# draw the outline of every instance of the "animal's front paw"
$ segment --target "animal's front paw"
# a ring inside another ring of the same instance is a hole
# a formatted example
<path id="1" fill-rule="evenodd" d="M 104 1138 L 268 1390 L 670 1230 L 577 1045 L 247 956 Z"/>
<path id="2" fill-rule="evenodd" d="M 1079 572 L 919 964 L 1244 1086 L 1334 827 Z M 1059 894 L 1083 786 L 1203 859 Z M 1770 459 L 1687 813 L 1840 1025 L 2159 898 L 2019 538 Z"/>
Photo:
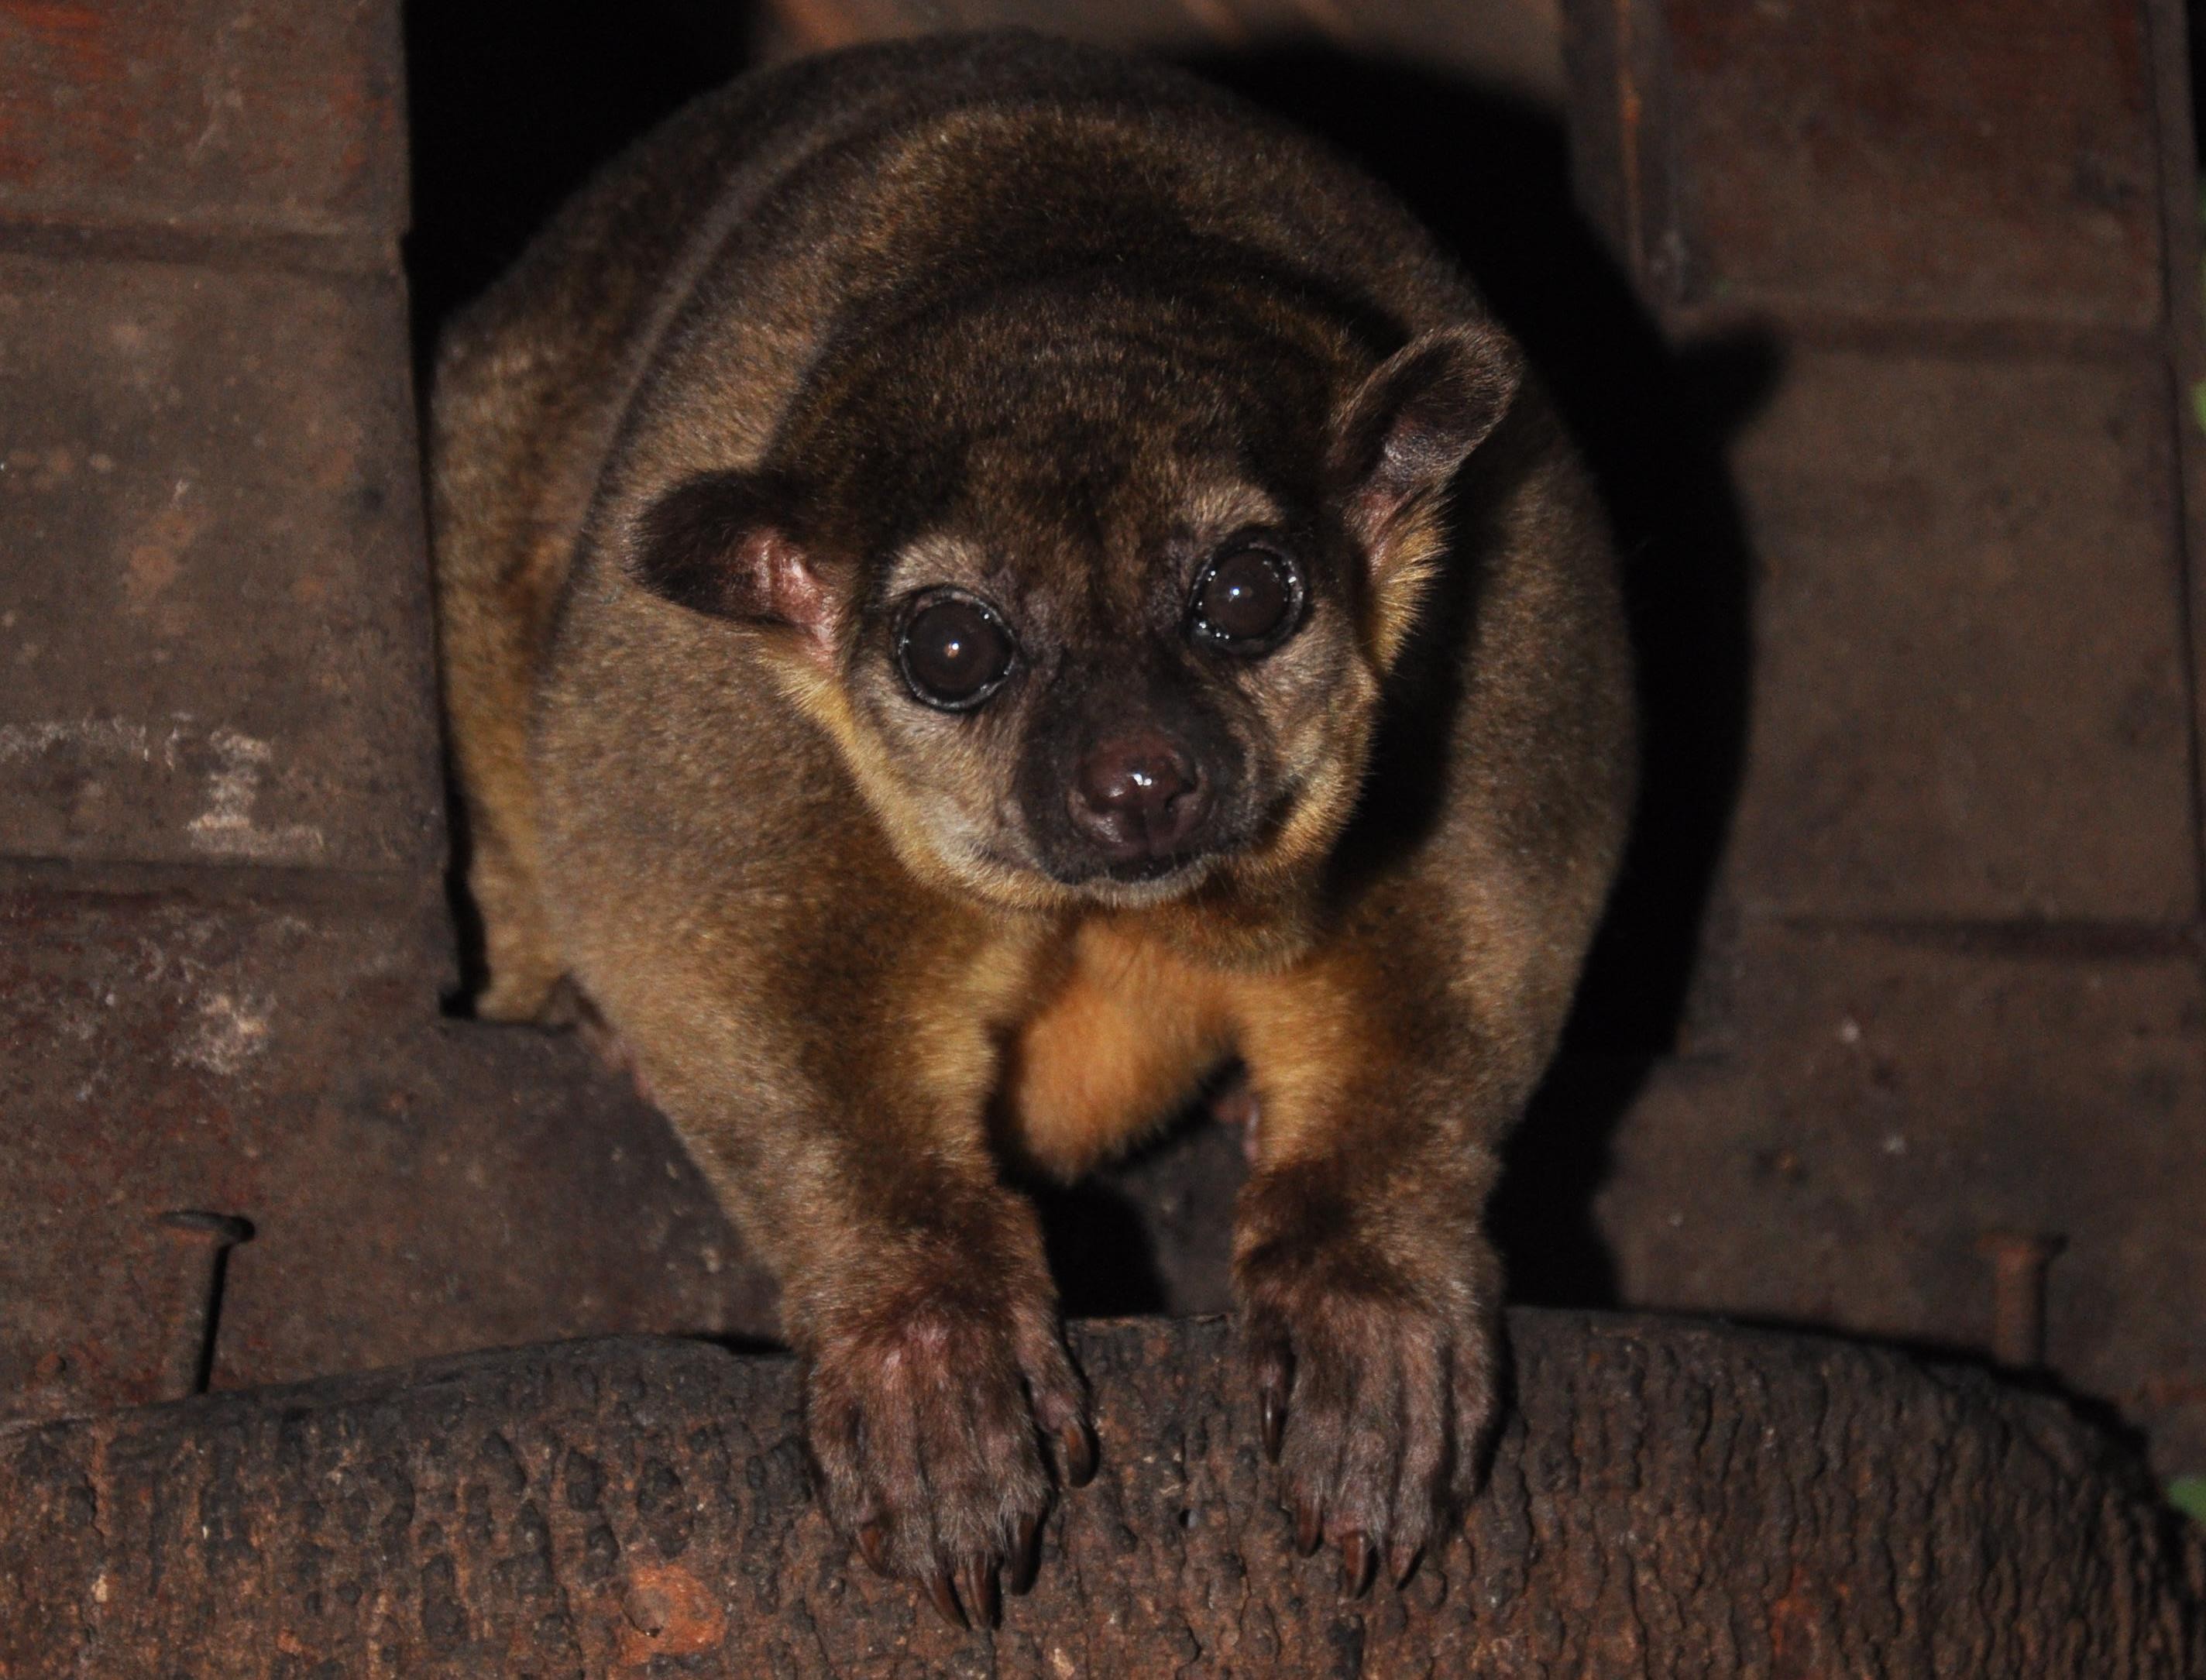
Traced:
<path id="1" fill-rule="evenodd" d="M 979 1279 L 967 1285 L 917 1288 L 881 1299 L 816 1339 L 808 1349 L 805 1399 L 808 1435 L 829 1516 L 879 1573 L 915 1581 L 947 1621 L 993 1625 L 999 1618 L 999 1578 L 1016 1594 L 1031 1586 L 1052 1484 L 1040 1445 L 1046 1438 L 1059 1479 L 1076 1486 L 1093 1476 L 1096 1456 L 1082 1385 L 1064 1349 L 1050 1304 L 991 1298 Z"/>
<path id="2" fill-rule="evenodd" d="M 1381 1564 L 1398 1587 L 1475 1489 L 1480 1458 L 1497 1409 L 1499 1270 L 1489 1246 L 1459 1222 L 1370 1221 L 1374 1236 L 1336 1204 L 1321 1215 L 1289 1218 L 1243 1250 L 1238 1273 L 1261 1433 L 1267 1454 L 1282 1466 L 1285 1499 L 1305 1554 L 1326 1541 L 1339 1549 L 1344 1591 L 1360 1596 Z"/>

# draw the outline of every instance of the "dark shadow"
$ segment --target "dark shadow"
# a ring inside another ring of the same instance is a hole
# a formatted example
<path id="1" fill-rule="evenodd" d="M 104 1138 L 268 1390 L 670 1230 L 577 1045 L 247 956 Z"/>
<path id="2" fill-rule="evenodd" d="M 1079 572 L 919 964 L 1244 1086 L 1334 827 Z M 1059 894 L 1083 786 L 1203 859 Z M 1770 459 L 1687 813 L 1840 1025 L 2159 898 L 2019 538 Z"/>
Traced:
<path id="1" fill-rule="evenodd" d="M 2206 0 L 2186 0 L 2187 53 L 2192 110 L 2194 155 L 2200 164 L 2206 167 Z"/>
<path id="2" fill-rule="evenodd" d="M 437 337 L 449 315 L 484 289 L 517 257 L 534 232 L 593 170 L 688 100 L 747 69 L 754 7 L 725 0 L 637 0 L 618 8 L 562 8 L 516 0 L 409 0 L 403 15 L 411 143 L 412 226 L 406 245 L 419 394 L 426 398 Z M 459 984 L 442 1003 L 448 1016 L 466 1016 L 486 977 L 482 922 L 464 885 L 468 856 L 465 814 L 447 766 L 450 860 L 446 891 L 458 949 Z"/>
<path id="3" fill-rule="evenodd" d="M 1158 1268 L 1155 1242 L 1140 1207 L 1129 1195 L 1103 1178 L 1092 1177 L 1070 1186 L 1046 1183 L 1024 1184 L 1039 1212 L 1048 1263 L 1059 1288 L 1063 1312 L 1072 1318 L 1157 1314 L 1169 1310 L 1172 1295 Z"/>
<path id="4" fill-rule="evenodd" d="M 439 1011 L 449 1019 L 475 1020 L 477 999 L 488 982 L 486 926 L 480 912 L 466 884 L 470 857 L 466 808 L 460 795 L 456 770 L 450 761 L 450 742 L 443 742 L 448 846 L 443 890 L 454 936 L 456 976 L 452 989 L 439 998 Z"/>
<path id="5" fill-rule="evenodd" d="M 1623 554 L 1642 704 L 1644 783 L 1631 847 L 1555 1069 L 1515 1138 L 1493 1217 L 1517 1299 L 1553 1305 L 1614 1305 L 1613 1266 L 1591 1219 L 1592 1194 L 1607 1172 L 1611 1135 L 1652 1063 L 1678 1041 L 1712 882 L 1743 770 L 1750 664 L 1750 568 L 1744 535 L 1722 453 L 1726 439 L 1770 391 L 1779 368 L 1774 344 L 1752 336 L 1673 350 L 1572 197 L 1566 133 L 1553 114 L 1415 68 L 1311 46 L 1200 61 L 1193 68 L 1330 140 L 1398 193 L 1464 266 L 1526 348 L 1592 467 Z"/>
<path id="6" fill-rule="evenodd" d="M 1645 1080 L 1653 1056 L 1574 1053 L 1566 1050 L 1550 1071 L 1505 1152 L 1505 1170 L 1489 1210 L 1489 1229 L 1505 1260 L 1509 1299 L 1514 1302 L 1551 1307 L 1613 1308 L 1623 1306 L 1613 1256 L 1595 1223 L 1593 1196 L 1608 1174 L 1613 1135 Z"/>
<path id="7" fill-rule="evenodd" d="M 783 1361 L 790 1357 L 790 1349 L 782 1343 L 761 1337 L 736 1335 L 700 1336 L 695 1338 L 739 1358 Z"/>
<path id="8" fill-rule="evenodd" d="M 412 152 L 412 230 L 406 246 L 419 356 L 424 363 L 442 320 L 498 276 L 554 210 L 594 169 L 692 97 L 724 82 L 747 67 L 754 7 L 740 0 L 635 0 L 617 6 L 561 7 L 521 0 L 407 0 L 404 20 Z"/>

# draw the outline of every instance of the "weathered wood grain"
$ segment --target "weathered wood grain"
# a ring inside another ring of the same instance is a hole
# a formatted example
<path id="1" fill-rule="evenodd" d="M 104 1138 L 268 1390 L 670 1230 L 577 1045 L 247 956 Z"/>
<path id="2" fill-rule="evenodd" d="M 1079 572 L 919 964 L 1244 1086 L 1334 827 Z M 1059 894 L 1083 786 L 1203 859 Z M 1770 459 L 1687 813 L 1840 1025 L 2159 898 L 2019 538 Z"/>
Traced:
<path id="1" fill-rule="evenodd" d="M 1882 1349 L 1677 1320 L 1524 1311 L 1511 1316 L 1521 1401 L 1464 1540 L 1428 1558 L 1406 1590 L 1344 1603 L 1332 1558 L 1293 1556 L 1221 1320 L 1130 1320 L 1079 1326 L 1074 1341 L 1095 1390 L 1104 1472 L 1052 1518 L 1040 1583 L 993 1635 L 952 1633 L 900 1586 L 875 1580 L 827 1529 L 808 1497 L 788 1362 L 678 1342 L 626 1339 L 540 1348 L 16 1430 L 0 1439 L 0 1675 L 311 1677 L 1125 1675 L 1887 1676 L 2185 1677 L 2201 1673 L 2206 1546 L 2161 1505 L 2125 1451 L 2056 1401 Z"/>

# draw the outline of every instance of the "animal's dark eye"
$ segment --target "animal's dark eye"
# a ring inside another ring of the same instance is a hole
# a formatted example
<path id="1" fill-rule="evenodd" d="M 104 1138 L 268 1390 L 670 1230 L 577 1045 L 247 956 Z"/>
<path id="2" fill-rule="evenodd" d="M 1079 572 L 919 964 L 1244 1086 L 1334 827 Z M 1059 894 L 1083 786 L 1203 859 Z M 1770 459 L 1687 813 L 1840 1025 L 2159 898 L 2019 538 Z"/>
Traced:
<path id="1" fill-rule="evenodd" d="M 1000 686 L 1011 670 L 1016 650 L 1009 632 L 993 610 L 974 598 L 939 592 L 920 599 L 905 614 L 897 640 L 897 660 L 908 686 L 920 701 L 941 710 L 963 711 L 979 706 Z"/>
<path id="2" fill-rule="evenodd" d="M 1271 651 L 1297 626 L 1303 601 L 1300 579 L 1287 559 L 1264 548 L 1243 547 L 1227 551 L 1210 565 L 1196 584 L 1191 605 L 1191 629 L 1199 638 L 1231 652 L 1254 654 Z"/>

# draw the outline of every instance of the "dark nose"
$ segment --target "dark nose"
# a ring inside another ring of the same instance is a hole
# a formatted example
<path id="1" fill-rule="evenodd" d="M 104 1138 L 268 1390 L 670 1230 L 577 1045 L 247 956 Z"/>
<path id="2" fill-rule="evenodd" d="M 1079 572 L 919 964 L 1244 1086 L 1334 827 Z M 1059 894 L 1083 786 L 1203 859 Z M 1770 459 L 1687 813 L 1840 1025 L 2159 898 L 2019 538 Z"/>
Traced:
<path id="1" fill-rule="evenodd" d="M 1111 736 L 1089 748 L 1080 760 L 1067 801 L 1076 825 L 1115 864 L 1166 858 L 1180 850 L 1207 811 L 1209 794 L 1206 779 L 1186 748 L 1158 730 L 1144 728 Z"/>

